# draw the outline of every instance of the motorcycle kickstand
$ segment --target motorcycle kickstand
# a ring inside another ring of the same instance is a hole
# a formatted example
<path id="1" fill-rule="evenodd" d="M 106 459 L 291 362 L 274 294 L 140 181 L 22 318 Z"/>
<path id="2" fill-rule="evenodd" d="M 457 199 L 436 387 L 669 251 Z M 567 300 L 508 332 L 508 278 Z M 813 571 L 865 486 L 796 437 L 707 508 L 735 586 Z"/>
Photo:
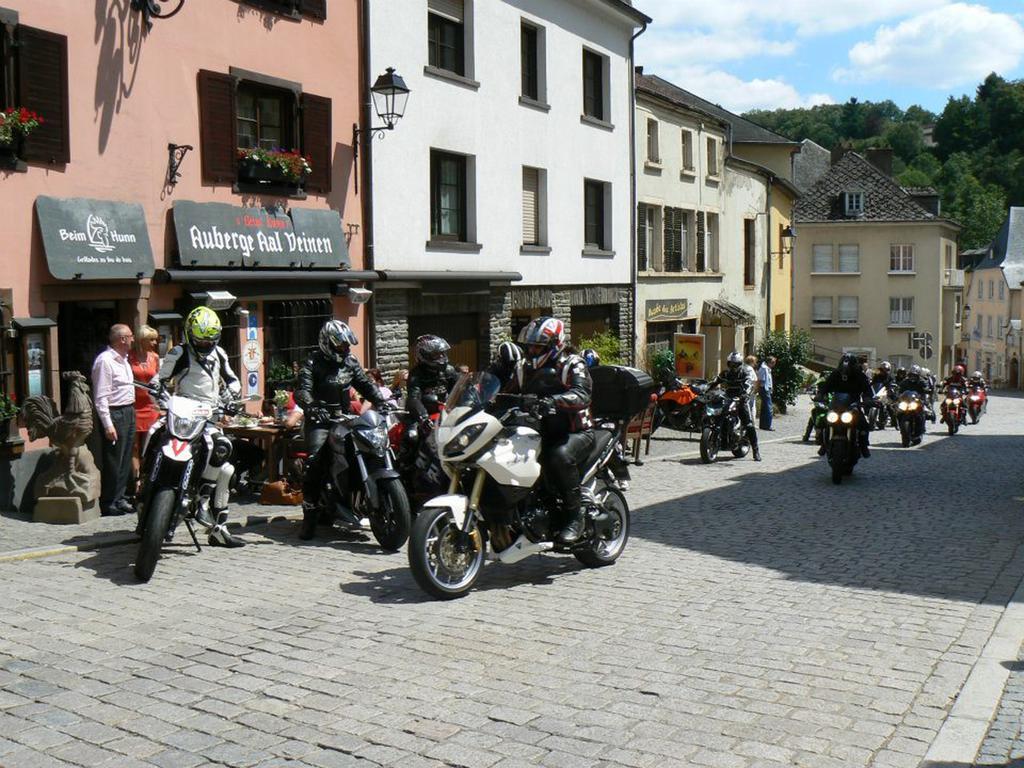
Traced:
<path id="1" fill-rule="evenodd" d="M 195 533 L 191 520 L 187 519 L 186 518 L 185 523 L 188 531 L 197 550 L 197 551 L 201 552 L 202 550 L 198 540 Z"/>

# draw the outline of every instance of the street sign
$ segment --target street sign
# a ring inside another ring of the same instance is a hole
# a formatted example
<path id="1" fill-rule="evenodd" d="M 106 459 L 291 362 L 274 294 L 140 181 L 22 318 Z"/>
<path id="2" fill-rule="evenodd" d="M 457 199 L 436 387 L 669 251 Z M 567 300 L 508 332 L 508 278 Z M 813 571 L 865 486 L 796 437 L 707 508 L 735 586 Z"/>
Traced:
<path id="1" fill-rule="evenodd" d="M 908 349 L 917 350 L 921 358 L 925 360 L 929 360 L 934 356 L 933 345 L 933 335 L 929 332 L 910 332 L 908 335 Z"/>

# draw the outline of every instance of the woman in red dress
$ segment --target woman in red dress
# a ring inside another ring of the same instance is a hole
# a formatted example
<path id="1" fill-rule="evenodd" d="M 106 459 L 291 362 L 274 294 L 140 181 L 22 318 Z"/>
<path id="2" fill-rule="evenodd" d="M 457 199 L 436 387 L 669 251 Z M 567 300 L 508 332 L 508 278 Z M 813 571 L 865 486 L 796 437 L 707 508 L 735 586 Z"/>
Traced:
<path id="1" fill-rule="evenodd" d="M 136 335 L 136 344 L 129 354 L 129 360 L 135 381 L 148 383 L 156 376 L 160 363 L 156 350 L 158 345 L 158 332 L 148 325 L 142 325 Z M 135 396 L 136 433 L 133 449 L 133 470 L 137 477 L 143 441 L 150 428 L 159 419 L 159 412 L 153 399 L 145 390 L 136 387 Z"/>

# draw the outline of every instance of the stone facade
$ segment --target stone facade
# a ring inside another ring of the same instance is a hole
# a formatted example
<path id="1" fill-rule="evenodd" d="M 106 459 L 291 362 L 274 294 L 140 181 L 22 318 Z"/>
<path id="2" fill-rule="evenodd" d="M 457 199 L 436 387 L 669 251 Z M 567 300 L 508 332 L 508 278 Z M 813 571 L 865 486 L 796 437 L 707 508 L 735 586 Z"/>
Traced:
<path id="1" fill-rule="evenodd" d="M 408 311 L 407 290 L 377 290 L 373 298 L 373 314 L 376 342 L 376 364 L 388 380 L 395 372 L 408 366 Z"/>
<path id="2" fill-rule="evenodd" d="M 511 338 L 511 324 L 512 292 L 507 289 L 499 289 L 495 288 L 491 290 L 489 312 L 489 350 L 491 359 L 495 357 L 498 345 L 503 341 Z"/>

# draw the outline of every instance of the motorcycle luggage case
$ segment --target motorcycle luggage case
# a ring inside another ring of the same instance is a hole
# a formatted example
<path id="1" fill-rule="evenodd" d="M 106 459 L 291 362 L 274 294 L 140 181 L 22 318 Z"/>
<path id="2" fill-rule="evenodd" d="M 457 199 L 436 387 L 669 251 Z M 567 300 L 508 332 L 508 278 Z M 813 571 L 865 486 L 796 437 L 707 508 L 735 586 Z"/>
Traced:
<path id="1" fill-rule="evenodd" d="M 593 386 L 591 410 L 595 417 L 611 419 L 629 419 L 642 412 L 649 406 L 656 387 L 652 377 L 645 372 L 631 367 L 612 365 L 599 365 L 590 369 Z"/>

